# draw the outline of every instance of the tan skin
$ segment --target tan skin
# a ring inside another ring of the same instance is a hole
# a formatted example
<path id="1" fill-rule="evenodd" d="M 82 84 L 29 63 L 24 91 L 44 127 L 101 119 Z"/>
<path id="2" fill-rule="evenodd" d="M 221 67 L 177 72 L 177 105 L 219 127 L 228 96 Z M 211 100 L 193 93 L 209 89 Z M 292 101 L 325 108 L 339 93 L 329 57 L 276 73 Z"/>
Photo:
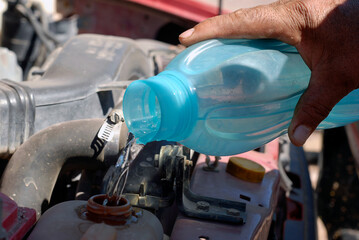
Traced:
<path id="1" fill-rule="evenodd" d="M 298 146 L 303 145 L 309 136 L 329 113 L 336 103 L 353 90 L 359 88 L 359 0 L 281 0 L 271 4 L 248 9 L 240 9 L 232 13 L 208 19 L 200 23 L 193 28 L 181 34 L 179 38 L 182 44 L 188 46 L 200 41 L 213 38 L 274 38 L 295 46 L 312 72 L 309 86 L 297 105 L 292 121 L 288 130 L 292 143 Z"/>

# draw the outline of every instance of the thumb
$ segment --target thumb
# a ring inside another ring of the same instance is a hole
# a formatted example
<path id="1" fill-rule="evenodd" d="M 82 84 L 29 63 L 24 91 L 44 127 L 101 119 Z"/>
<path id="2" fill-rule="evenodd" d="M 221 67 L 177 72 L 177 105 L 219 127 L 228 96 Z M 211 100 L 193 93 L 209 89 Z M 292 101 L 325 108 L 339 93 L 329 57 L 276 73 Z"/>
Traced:
<path id="1" fill-rule="evenodd" d="M 188 46 L 207 39 L 218 38 L 246 38 L 250 39 L 257 38 L 272 38 L 280 40 L 289 44 L 295 45 L 300 40 L 300 31 L 298 30 L 297 17 L 291 9 L 299 7 L 294 4 L 288 3 L 284 5 L 283 1 L 267 5 L 258 6 L 254 8 L 244 9 L 240 9 L 231 13 L 210 18 L 198 24 L 193 28 L 186 31 L 179 36 L 179 39 L 182 44 Z M 288 19 L 292 19 L 294 21 L 288 21 Z M 290 23 L 294 26 L 289 26 Z"/>
<path id="2" fill-rule="evenodd" d="M 333 84 L 327 81 L 330 77 L 329 72 L 317 74 L 319 73 L 312 72 L 312 76 L 308 87 L 301 97 L 296 107 L 288 132 L 291 142 L 297 146 L 302 146 L 317 127 L 329 114 L 333 107 L 346 95 L 350 92 L 338 84 Z M 336 78 L 332 74 L 331 78 Z"/>

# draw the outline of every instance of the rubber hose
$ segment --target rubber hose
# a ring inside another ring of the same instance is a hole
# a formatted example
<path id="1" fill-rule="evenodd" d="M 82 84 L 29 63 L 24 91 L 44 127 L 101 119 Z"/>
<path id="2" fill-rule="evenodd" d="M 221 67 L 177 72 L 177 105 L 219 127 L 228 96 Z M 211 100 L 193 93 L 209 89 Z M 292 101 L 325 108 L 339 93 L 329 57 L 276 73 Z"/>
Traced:
<path id="1" fill-rule="evenodd" d="M 101 145 L 100 139 L 94 140 L 99 129 L 103 123 L 104 119 L 91 119 L 87 120 L 78 120 L 57 124 L 49 127 L 39 132 L 31 137 L 22 145 L 18 149 L 11 158 L 3 174 L 0 191 L 12 198 L 19 206 L 36 209 L 38 218 L 41 214 L 42 207 L 46 207 L 50 200 L 58 176 L 63 166 L 70 158 L 72 162 L 77 160 L 83 162 L 85 160 L 91 165 L 103 162 L 103 150 L 100 155 Z"/>

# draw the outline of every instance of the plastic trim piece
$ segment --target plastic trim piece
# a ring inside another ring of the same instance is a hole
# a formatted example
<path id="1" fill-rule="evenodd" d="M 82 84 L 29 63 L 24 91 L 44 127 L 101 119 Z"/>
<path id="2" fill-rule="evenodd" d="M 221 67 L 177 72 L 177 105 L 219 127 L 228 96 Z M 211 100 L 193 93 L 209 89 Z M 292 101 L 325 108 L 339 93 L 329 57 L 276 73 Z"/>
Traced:
<path id="1" fill-rule="evenodd" d="M 246 221 L 246 204 L 241 202 L 227 200 L 197 195 L 190 190 L 190 167 L 193 163 L 191 161 L 187 160 L 182 156 L 178 156 L 176 160 L 178 163 L 177 167 L 176 180 L 176 188 L 177 192 L 176 195 L 177 199 L 176 199 L 179 209 L 187 216 L 210 220 L 240 224 L 244 224 Z"/>
<path id="2" fill-rule="evenodd" d="M 20 85 L 19 83 L 8 80 L 0 80 L 0 156 L 1 158 L 5 158 L 14 153 L 17 147 L 28 139 L 33 134 L 35 117 L 35 103 L 34 96 L 30 88 Z"/>

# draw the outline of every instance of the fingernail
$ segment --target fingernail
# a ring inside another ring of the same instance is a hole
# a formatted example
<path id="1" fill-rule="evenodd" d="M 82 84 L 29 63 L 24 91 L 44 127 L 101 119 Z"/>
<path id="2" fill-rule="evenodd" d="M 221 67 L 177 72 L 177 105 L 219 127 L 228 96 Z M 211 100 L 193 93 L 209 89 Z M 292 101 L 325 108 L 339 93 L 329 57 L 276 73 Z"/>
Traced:
<path id="1" fill-rule="evenodd" d="M 189 29 L 178 36 L 181 38 L 186 38 L 190 37 L 193 33 L 194 32 L 194 28 L 190 28 L 192 29 Z"/>
<path id="2" fill-rule="evenodd" d="M 293 139 L 300 145 L 303 145 L 309 137 L 310 136 L 312 132 L 310 128 L 306 126 L 302 125 L 299 125 L 295 130 L 293 135 Z"/>

